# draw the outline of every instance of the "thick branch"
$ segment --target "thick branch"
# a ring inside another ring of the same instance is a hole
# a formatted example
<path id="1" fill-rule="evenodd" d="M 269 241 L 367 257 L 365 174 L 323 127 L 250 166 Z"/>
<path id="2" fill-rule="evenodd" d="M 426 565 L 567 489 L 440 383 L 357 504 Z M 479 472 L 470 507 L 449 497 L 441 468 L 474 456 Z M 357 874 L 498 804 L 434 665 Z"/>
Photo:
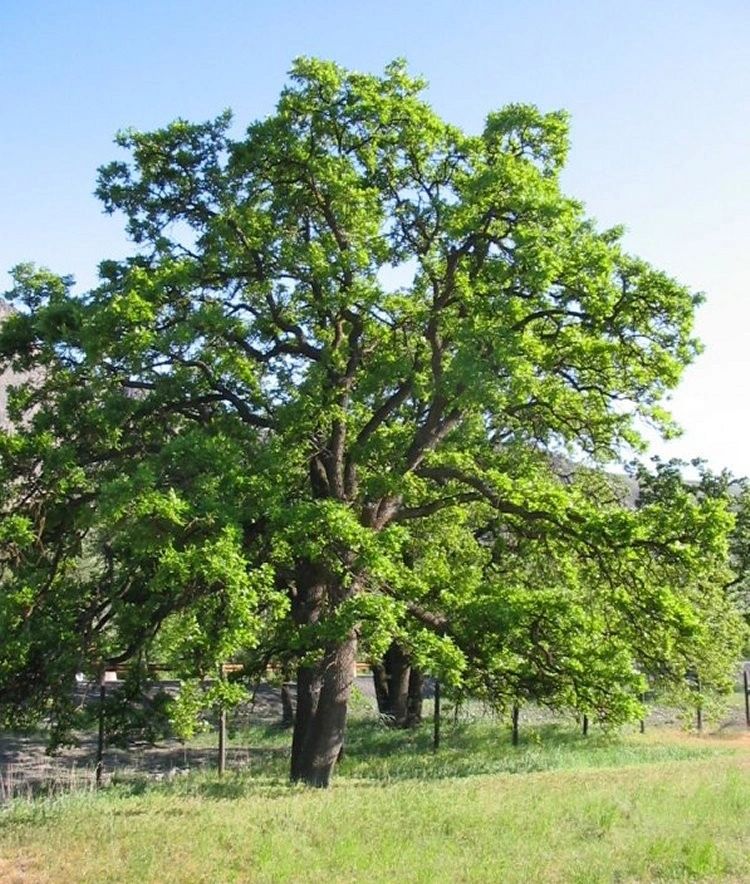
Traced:
<path id="1" fill-rule="evenodd" d="M 444 438 L 461 423 L 462 415 L 458 409 L 454 409 L 441 421 L 442 410 L 441 397 L 436 397 L 425 422 L 416 433 L 406 455 L 405 472 L 411 471 L 418 467 L 427 453 L 435 449 Z"/>
<path id="2" fill-rule="evenodd" d="M 481 495 L 477 492 L 464 492 L 452 496 L 434 500 L 422 505 L 414 507 L 405 507 L 398 510 L 391 520 L 396 522 L 409 520 L 428 516 L 446 508 L 483 499 Z"/>
<path id="3" fill-rule="evenodd" d="M 487 500 L 497 511 L 521 517 L 526 520 L 543 520 L 558 524 L 553 514 L 543 510 L 532 510 L 501 498 L 491 485 L 478 477 L 466 473 L 456 468 L 446 466 L 434 467 L 419 467 L 417 474 L 421 477 L 431 479 L 439 483 L 455 481 L 473 488 L 481 498 Z"/>
<path id="4" fill-rule="evenodd" d="M 403 404 L 408 397 L 412 389 L 412 381 L 410 379 L 405 382 L 374 411 L 371 417 L 360 431 L 356 439 L 356 445 L 359 446 L 363 445 L 391 415 L 395 411 Z"/>
<path id="5" fill-rule="evenodd" d="M 274 423 L 267 418 L 257 414 L 250 409 L 247 404 L 239 395 L 235 393 L 215 376 L 207 364 L 201 360 L 184 358 L 173 354 L 172 359 L 182 365 L 199 369 L 206 379 L 211 387 L 223 396 L 225 400 L 231 403 L 244 423 L 261 428 L 272 428 Z"/>

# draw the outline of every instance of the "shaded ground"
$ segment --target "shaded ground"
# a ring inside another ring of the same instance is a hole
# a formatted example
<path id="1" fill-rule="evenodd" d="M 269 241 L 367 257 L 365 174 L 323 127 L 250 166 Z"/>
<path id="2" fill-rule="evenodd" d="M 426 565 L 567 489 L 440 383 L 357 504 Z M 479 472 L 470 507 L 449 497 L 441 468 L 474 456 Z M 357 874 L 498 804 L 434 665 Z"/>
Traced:
<path id="1" fill-rule="evenodd" d="M 96 758 L 97 736 L 94 732 L 76 732 L 75 737 L 76 745 L 64 747 L 52 756 L 46 753 L 47 739 L 45 733 L 21 734 L 0 732 L 0 803 L 15 797 L 28 795 L 41 790 L 54 793 L 93 787 Z M 175 739 L 155 744 L 135 744 L 126 749 L 106 746 L 103 762 L 103 781 L 140 775 L 152 776 L 157 779 L 179 776 L 190 770 L 211 768 L 217 764 L 217 752 L 215 746 L 184 745 Z M 242 727 L 249 724 L 273 725 L 280 722 L 282 716 L 280 688 L 262 683 L 255 692 L 252 702 L 239 708 L 230 726 Z M 229 768 L 251 767 L 263 761 L 263 756 L 269 753 L 286 755 L 287 749 L 238 747 L 230 745 L 227 749 L 227 764 Z M 374 690 L 371 677 L 357 677 L 357 694 L 359 703 L 374 709 Z M 79 702 L 96 702 L 99 686 L 83 685 L 78 689 Z M 177 683 L 161 682 L 159 688 L 169 693 L 176 691 Z M 201 742 L 216 742 L 214 735 L 205 735 Z M 110 684 L 108 690 L 118 690 Z"/>
<path id="2" fill-rule="evenodd" d="M 41 732 L 32 734 L 18 734 L 0 733 L 0 801 L 41 790 L 54 792 L 93 787 L 96 758 L 97 736 L 92 732 L 75 734 L 76 746 L 67 746 L 53 755 L 46 754 L 46 735 Z M 216 749 L 209 747 L 183 746 L 177 739 L 153 745 L 133 745 L 127 749 L 106 747 L 103 761 L 104 779 L 142 774 L 160 778 L 176 776 L 187 770 L 207 768 L 216 764 Z M 257 690 L 254 703 L 241 710 L 238 723 L 279 721 L 281 716 L 280 691 L 269 685 L 261 685 Z M 227 760 L 230 767 L 244 767 L 251 762 L 249 749 L 228 747 Z M 82 701 L 93 700 L 94 690 L 81 688 Z M 165 683 L 159 687 L 170 692 L 171 684 Z M 253 750 L 254 756 L 267 750 Z"/>

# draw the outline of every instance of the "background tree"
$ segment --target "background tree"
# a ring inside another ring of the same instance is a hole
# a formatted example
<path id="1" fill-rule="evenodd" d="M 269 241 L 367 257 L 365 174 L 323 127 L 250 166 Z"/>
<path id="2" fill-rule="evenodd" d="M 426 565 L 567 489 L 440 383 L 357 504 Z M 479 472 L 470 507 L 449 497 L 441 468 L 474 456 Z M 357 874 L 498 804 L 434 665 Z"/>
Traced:
<path id="1" fill-rule="evenodd" d="M 716 706 L 717 695 L 729 692 L 734 686 L 737 664 L 747 644 L 747 595 L 749 535 L 748 489 L 746 480 L 734 478 L 726 470 L 715 474 L 698 458 L 688 464 L 679 460 L 662 461 L 654 457 L 654 468 L 650 470 L 639 464 L 633 471 L 639 486 L 639 506 L 658 510 L 683 506 L 723 507 L 731 515 L 732 523 L 726 539 L 727 553 L 723 566 L 708 580 L 694 569 L 688 586 L 692 587 L 692 604 L 701 628 L 694 640 L 678 645 L 671 666 L 650 664 L 644 660 L 644 669 L 658 687 L 665 688 L 671 696 L 689 706 Z"/>
<path id="2" fill-rule="evenodd" d="M 418 648 L 420 631 L 431 628 L 452 640 L 460 653 L 458 673 L 443 673 L 458 688 L 457 696 L 480 697 L 499 711 L 534 701 L 560 711 L 572 710 L 611 725 L 641 715 L 640 696 L 647 686 L 646 675 L 683 691 L 686 671 L 704 668 L 706 693 L 730 688 L 744 630 L 740 615 L 723 587 L 732 574 L 726 561 L 732 523 L 731 500 L 724 494 L 699 495 L 681 480 L 672 488 L 653 475 L 641 481 L 659 485 L 659 498 L 644 493 L 636 509 L 632 484 L 602 472 L 569 465 L 567 476 L 537 455 L 537 492 L 556 497 L 559 515 L 574 511 L 573 525 L 552 517 L 537 525 L 504 517 L 489 507 L 464 508 L 462 518 L 447 510 L 423 520 L 423 542 L 413 547 L 412 583 L 405 589 L 401 644 Z"/>

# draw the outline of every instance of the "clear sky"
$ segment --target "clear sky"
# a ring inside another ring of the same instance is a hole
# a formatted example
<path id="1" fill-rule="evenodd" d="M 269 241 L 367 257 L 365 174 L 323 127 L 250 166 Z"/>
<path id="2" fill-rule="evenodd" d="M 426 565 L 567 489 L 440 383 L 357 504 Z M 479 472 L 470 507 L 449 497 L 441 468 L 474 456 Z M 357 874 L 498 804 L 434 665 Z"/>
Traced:
<path id="1" fill-rule="evenodd" d="M 527 0 L 411 0 L 368 2 L 333 0 L 212 0 L 0 0 L 0 291 L 8 285 L 4 270 L 28 259 L 76 277 L 82 287 L 94 284 L 97 261 L 127 253 L 121 219 L 104 216 L 92 194 L 97 166 L 118 156 L 111 137 L 120 127 L 155 128 L 178 116 L 204 120 L 231 106 L 241 127 L 271 112 L 293 57 L 303 54 L 331 58 L 350 67 L 377 72 L 393 57 L 406 56 L 413 71 L 429 78 L 429 99 L 443 117 L 469 130 L 478 131 L 487 111 L 512 101 L 534 102 L 544 109 L 566 108 L 572 113 L 572 149 L 563 184 L 602 225 L 626 224 L 628 248 L 707 296 L 697 327 L 707 349 L 674 395 L 672 410 L 686 431 L 680 440 L 660 449 L 661 454 L 707 458 L 713 467 L 750 475 L 748 237 L 750 206 L 750 0 Z"/>

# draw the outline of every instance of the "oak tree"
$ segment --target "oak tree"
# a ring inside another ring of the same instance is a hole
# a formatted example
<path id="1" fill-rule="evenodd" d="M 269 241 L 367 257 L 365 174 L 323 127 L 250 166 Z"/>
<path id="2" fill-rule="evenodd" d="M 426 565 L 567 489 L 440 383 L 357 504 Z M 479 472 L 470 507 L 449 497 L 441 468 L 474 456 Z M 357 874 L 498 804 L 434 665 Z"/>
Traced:
<path id="1" fill-rule="evenodd" d="M 107 211 L 124 214 L 134 249 L 128 260 L 102 262 L 98 287 L 73 297 L 63 279 L 21 267 L 12 297 L 24 306 L 3 331 L 2 352 L 19 367 L 43 366 L 45 375 L 16 395 L 17 431 L 2 440 L 7 474 L 29 476 L 28 499 L 18 487 L 5 493 L 13 601 L 4 617 L 20 653 L 44 673 L 44 647 L 62 627 L 72 655 L 119 659 L 167 628 L 200 671 L 246 643 L 297 661 L 297 698 L 291 773 L 294 780 L 326 786 L 340 751 L 358 644 L 377 655 L 399 636 L 436 670 L 459 672 L 472 649 L 463 632 L 476 616 L 457 621 L 456 636 L 442 626 L 462 586 L 480 611 L 476 589 L 482 586 L 493 618 L 521 605 L 525 576 L 503 581 L 502 544 L 470 543 L 450 561 L 418 554 L 434 525 L 454 523 L 478 537 L 481 522 L 498 521 L 500 537 L 547 537 L 563 565 L 569 538 L 591 550 L 611 542 L 635 550 L 641 526 L 623 518 L 619 540 L 584 499 L 550 474 L 549 461 L 561 452 L 605 463 L 639 441 L 639 422 L 672 430 L 661 401 L 699 349 L 691 334 L 697 295 L 622 249 L 620 229 L 598 230 L 578 202 L 561 192 L 559 177 L 568 149 L 566 114 L 517 104 L 489 114 L 480 134 L 467 134 L 442 120 L 423 99 L 424 84 L 397 61 L 381 77 L 351 72 L 329 62 L 300 59 L 274 113 L 235 136 L 228 113 L 201 125 L 179 120 L 156 132 L 124 132 L 117 141 L 130 155 L 101 169 L 97 191 Z M 562 565 L 545 575 L 538 550 L 522 566 L 536 581 L 564 579 Z M 642 602 L 637 580 L 620 600 L 634 618 Z M 85 549 L 95 562 L 87 571 L 79 565 Z M 596 633 L 606 639 L 604 612 Z M 509 547 L 508 563 L 522 557 Z"/>

